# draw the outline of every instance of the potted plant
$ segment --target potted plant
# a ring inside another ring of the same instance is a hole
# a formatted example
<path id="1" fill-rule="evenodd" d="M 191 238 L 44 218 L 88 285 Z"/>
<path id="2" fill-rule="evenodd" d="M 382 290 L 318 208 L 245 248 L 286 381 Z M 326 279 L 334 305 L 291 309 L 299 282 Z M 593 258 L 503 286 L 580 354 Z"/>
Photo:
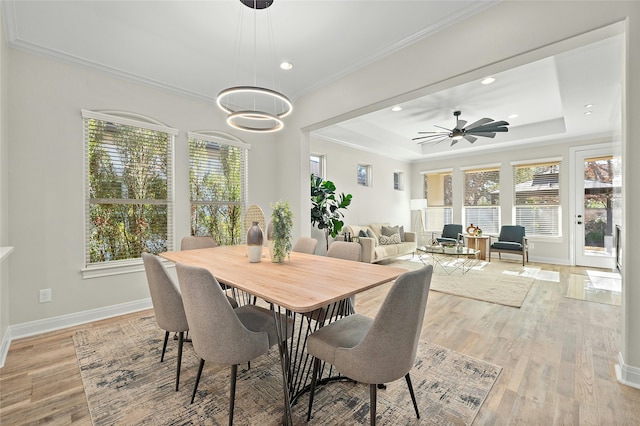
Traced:
<path id="1" fill-rule="evenodd" d="M 316 226 L 324 232 L 327 251 L 329 244 L 329 235 L 335 238 L 342 229 L 344 223 L 341 219 L 345 215 L 339 210 L 346 209 L 350 204 L 353 195 L 342 193 L 336 196 L 336 188 L 333 182 L 325 180 L 311 173 L 311 200 L 312 204 L 311 211 L 311 224 Z"/>
<path id="2" fill-rule="evenodd" d="M 267 233 L 269 242 L 270 255 L 273 262 L 280 263 L 284 262 L 286 256 L 288 257 L 292 248 L 292 237 L 291 232 L 293 224 L 293 215 L 288 202 L 279 201 L 271 205 L 272 209 L 271 218 Z"/>

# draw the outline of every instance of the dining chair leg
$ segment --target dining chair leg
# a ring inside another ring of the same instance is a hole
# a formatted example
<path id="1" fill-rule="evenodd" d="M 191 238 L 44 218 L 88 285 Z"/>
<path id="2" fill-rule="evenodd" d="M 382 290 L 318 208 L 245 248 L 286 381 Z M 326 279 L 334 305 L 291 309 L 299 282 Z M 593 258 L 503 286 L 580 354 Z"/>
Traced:
<path id="1" fill-rule="evenodd" d="M 371 426 L 375 426 L 376 422 L 376 416 L 377 394 L 377 384 L 370 384 L 370 424 Z"/>
<path id="2" fill-rule="evenodd" d="M 201 358 L 198 371 L 196 380 L 192 396 L 191 403 L 193 403 L 196 395 L 197 389 L 205 361 L 205 360 Z"/>
<path id="3" fill-rule="evenodd" d="M 166 330 L 165 335 L 164 341 L 161 358 L 160 362 L 163 362 L 166 349 L 170 332 Z"/>
<path id="4" fill-rule="evenodd" d="M 177 362 L 176 383 L 176 391 L 180 390 L 179 389 L 180 374 L 181 366 L 182 353 L 184 341 L 184 332 L 179 332 L 178 341 L 178 351 Z"/>
<path id="5" fill-rule="evenodd" d="M 315 390 L 320 362 L 319 358 L 314 357 L 312 378 L 310 390 L 308 410 L 307 417 L 307 422 L 310 421 L 312 407 Z"/>
<path id="6" fill-rule="evenodd" d="M 234 410 L 235 398 L 236 385 L 237 375 L 237 367 L 239 367 L 235 364 L 231 366 L 232 370 L 231 369 L 230 388 L 230 395 L 229 418 L 229 423 L 228 421 L 229 426 L 233 425 Z"/>
<path id="7" fill-rule="evenodd" d="M 410 393 L 417 418 L 419 419 L 420 417 L 418 408 L 417 403 L 412 385 L 409 373 L 407 373 L 405 377 L 407 384 Z"/>

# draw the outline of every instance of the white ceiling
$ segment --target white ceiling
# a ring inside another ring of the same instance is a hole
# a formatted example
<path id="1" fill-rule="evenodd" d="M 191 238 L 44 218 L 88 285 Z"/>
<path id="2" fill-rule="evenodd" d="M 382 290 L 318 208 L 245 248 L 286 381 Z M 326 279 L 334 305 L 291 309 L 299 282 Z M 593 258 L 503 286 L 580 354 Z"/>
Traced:
<path id="1" fill-rule="evenodd" d="M 186 1 L 23 1 L 3 0 L 1 4 L 7 43 L 13 48 L 75 62 L 170 91 L 212 102 L 220 91 L 231 86 L 256 84 L 280 91 L 294 100 L 397 50 L 491 7 L 497 1 L 375 1 L 277 0 L 267 9 L 255 13 L 237 0 Z M 316 136 L 402 160 L 412 161 L 446 154 L 451 149 L 460 154 L 472 148 L 477 151 L 514 143 L 530 143 L 611 132 L 610 118 L 614 107 L 619 100 L 622 50 L 619 36 L 495 75 L 498 81 L 485 87 L 476 81 L 402 103 L 403 111 L 394 113 L 387 108 L 315 131 Z M 471 122 L 483 117 L 510 121 L 510 133 L 496 135 L 495 139 L 480 138 L 472 145 L 463 140 L 452 148 L 445 142 L 423 148 L 411 140 L 420 131 L 438 130 L 433 124 L 449 128 L 455 124 L 453 110 L 462 110 L 461 118 Z M 295 64 L 291 71 L 282 71 L 278 66 L 283 59 Z M 584 116 L 586 103 L 594 104 L 592 115 Z M 519 118 L 506 118 L 516 112 Z"/>

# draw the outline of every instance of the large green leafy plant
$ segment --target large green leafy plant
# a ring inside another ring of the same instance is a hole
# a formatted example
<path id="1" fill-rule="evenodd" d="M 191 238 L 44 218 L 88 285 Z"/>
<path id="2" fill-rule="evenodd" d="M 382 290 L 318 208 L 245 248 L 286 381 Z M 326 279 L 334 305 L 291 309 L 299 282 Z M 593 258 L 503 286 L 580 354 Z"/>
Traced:
<path id="1" fill-rule="evenodd" d="M 344 226 L 344 222 L 341 220 L 345 215 L 340 211 L 347 208 L 351 204 L 352 195 L 341 193 L 336 196 L 336 187 L 334 183 L 311 174 L 311 200 L 312 204 L 311 211 L 311 224 L 324 232 L 327 251 L 329 243 L 329 235 L 335 238 Z"/>

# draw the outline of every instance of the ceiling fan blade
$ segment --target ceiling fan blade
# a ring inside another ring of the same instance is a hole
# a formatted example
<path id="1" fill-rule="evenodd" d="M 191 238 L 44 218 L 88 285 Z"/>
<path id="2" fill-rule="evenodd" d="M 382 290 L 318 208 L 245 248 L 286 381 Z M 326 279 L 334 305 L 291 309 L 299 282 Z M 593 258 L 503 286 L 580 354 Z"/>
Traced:
<path id="1" fill-rule="evenodd" d="M 481 119 L 469 125 L 464 129 L 466 130 L 470 130 L 482 125 L 492 122 L 493 120 L 489 118 L 481 118 Z"/>
<path id="2" fill-rule="evenodd" d="M 494 138 L 496 134 L 492 132 L 479 132 L 475 133 L 474 131 L 473 135 L 478 136 L 485 137 Z"/>
<path id="3" fill-rule="evenodd" d="M 446 136 L 440 136 L 440 137 L 429 140 L 418 141 L 418 144 L 421 145 L 432 144 L 434 145 L 439 143 L 449 138 Z M 420 138 L 416 138 L 413 140 L 418 139 L 422 139 Z"/>
<path id="4" fill-rule="evenodd" d="M 457 120 L 456 127 L 456 128 L 461 129 L 463 129 L 465 126 L 467 122 L 466 120 Z"/>
<path id="5" fill-rule="evenodd" d="M 423 136 L 412 138 L 412 140 L 428 139 L 432 139 L 445 138 L 448 136 L 444 134 L 434 134 L 436 135 L 431 135 Z"/>
<path id="6" fill-rule="evenodd" d="M 441 126 L 435 125 L 433 126 L 435 127 L 446 130 L 448 132 L 449 132 L 452 130 Z"/>
<path id="7" fill-rule="evenodd" d="M 464 139 L 465 139 L 471 143 L 474 143 L 477 139 L 477 138 L 468 134 L 467 133 L 464 137 Z"/>
<path id="8" fill-rule="evenodd" d="M 496 125 L 495 123 L 491 123 L 491 124 L 482 125 L 470 130 L 468 128 L 466 133 L 475 134 L 479 132 L 507 132 L 508 130 L 507 128 L 502 126 L 503 125 Z"/>
<path id="9" fill-rule="evenodd" d="M 456 144 L 457 142 L 458 144 L 458 139 L 452 139 L 451 141 L 451 145 L 449 146 L 452 146 Z"/>

